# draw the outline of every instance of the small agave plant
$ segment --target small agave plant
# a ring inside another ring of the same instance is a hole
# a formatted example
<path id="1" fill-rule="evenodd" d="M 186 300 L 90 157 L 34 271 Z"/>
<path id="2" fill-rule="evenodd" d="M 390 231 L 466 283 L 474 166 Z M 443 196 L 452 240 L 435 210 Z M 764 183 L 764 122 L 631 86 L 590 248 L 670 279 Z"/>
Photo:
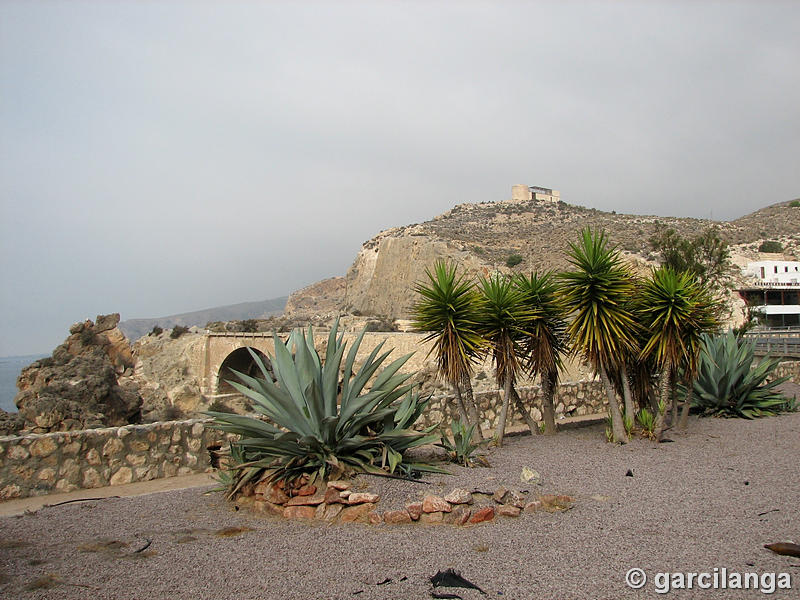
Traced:
<path id="1" fill-rule="evenodd" d="M 475 457 L 474 454 L 482 445 L 486 444 L 490 440 L 484 440 L 477 443 L 473 443 L 474 435 L 476 424 L 466 425 L 459 420 L 455 420 L 450 423 L 452 442 L 445 431 L 443 430 L 440 442 L 435 445 L 442 447 L 447 451 L 451 461 L 462 465 L 466 467 L 473 467 L 475 462 L 488 466 L 485 459 L 481 457 Z"/>
<path id="2" fill-rule="evenodd" d="M 275 355 L 270 360 L 274 381 L 263 361 L 253 352 L 253 359 L 264 377 L 253 377 L 234 371 L 241 382 L 229 382 L 239 391 L 253 401 L 253 408 L 262 418 L 216 412 L 207 412 L 214 419 L 212 427 L 241 436 L 234 444 L 229 463 L 232 475 L 226 480 L 231 498 L 247 483 L 264 480 L 293 482 L 306 473 L 314 479 L 338 478 L 357 471 L 410 474 L 416 471 L 443 472 L 439 468 L 426 464 L 406 462 L 402 453 L 411 448 L 439 441 L 439 436 L 431 434 L 434 427 L 421 431 L 411 429 L 426 407 L 427 400 L 421 401 L 412 386 L 405 383 L 414 374 L 397 374 L 411 354 L 395 360 L 379 372 L 380 367 L 392 350 L 381 353 L 382 343 L 369 354 L 358 373 L 354 373 L 353 368 L 364 333 L 360 334 L 345 356 L 346 345 L 338 331 L 338 322 L 331 328 L 324 360 L 316 353 L 312 327 L 306 332 L 296 328 L 285 343 L 275 334 Z"/>
<path id="3" fill-rule="evenodd" d="M 711 416 L 755 418 L 785 412 L 791 408 L 788 401 L 775 387 L 789 379 L 785 377 L 768 381 L 778 363 L 776 359 L 764 358 L 754 367 L 754 350 L 751 344 L 738 338 L 730 330 L 726 335 L 711 336 L 704 334 L 698 374 L 693 384 L 694 392 L 694 406 L 700 409 L 703 415 Z"/>

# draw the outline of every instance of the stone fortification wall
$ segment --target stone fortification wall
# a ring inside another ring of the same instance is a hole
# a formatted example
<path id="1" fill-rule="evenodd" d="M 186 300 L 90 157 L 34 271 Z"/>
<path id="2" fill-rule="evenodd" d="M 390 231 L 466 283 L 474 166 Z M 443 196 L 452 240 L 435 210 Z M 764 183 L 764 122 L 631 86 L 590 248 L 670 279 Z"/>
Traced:
<path id="1" fill-rule="evenodd" d="M 0 438 L 0 500 L 107 486 L 208 471 L 212 470 L 209 448 L 225 444 L 225 434 L 207 427 L 208 419 L 188 420 L 75 431 L 38 434 Z"/>

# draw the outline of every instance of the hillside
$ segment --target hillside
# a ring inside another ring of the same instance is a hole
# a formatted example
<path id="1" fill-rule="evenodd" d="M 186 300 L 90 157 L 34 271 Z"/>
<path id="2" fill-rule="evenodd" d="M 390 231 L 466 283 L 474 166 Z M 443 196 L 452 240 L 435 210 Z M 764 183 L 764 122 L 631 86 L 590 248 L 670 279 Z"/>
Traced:
<path id="1" fill-rule="evenodd" d="M 287 301 L 287 296 L 261 301 L 249 302 L 210 308 L 202 310 L 157 318 L 133 319 L 120 322 L 118 326 L 129 340 L 133 341 L 150 332 L 156 325 L 164 329 L 170 329 L 177 325 L 189 327 L 194 326 L 203 327 L 208 323 L 214 321 L 229 321 L 247 319 L 262 319 L 282 313 Z"/>
<path id="2" fill-rule="evenodd" d="M 648 241 L 660 226 L 673 228 L 683 236 L 695 236 L 710 226 L 717 228 L 721 237 L 732 246 L 732 254 L 742 250 L 752 254 L 762 239 L 782 239 L 788 256 L 796 256 L 800 243 L 800 207 L 791 207 L 788 202 L 772 205 L 731 222 L 701 219 L 617 214 L 571 205 L 565 202 L 522 201 L 457 205 L 451 210 L 424 223 L 394 228 L 380 233 L 364 244 L 345 277 L 337 282 L 336 293 L 331 293 L 331 282 L 316 284 L 290 295 L 286 316 L 330 315 L 344 313 L 406 318 L 414 299 L 411 289 L 414 283 L 425 279 L 424 270 L 438 258 L 447 258 L 458 262 L 470 274 L 486 274 L 495 269 L 510 271 L 505 265 L 508 255 L 519 254 L 523 260 L 513 271 L 524 271 L 568 268 L 566 253 L 570 241 L 575 241 L 580 230 L 587 226 L 608 231 L 612 243 L 617 245 L 635 262 L 644 266 L 654 259 Z"/>

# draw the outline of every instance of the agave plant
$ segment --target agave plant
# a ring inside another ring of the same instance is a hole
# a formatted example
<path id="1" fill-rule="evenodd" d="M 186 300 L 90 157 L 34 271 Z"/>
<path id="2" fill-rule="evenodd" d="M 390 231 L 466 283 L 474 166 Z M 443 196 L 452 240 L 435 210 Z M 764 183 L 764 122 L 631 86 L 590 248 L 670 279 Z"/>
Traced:
<path id="1" fill-rule="evenodd" d="M 206 413 L 215 418 L 212 427 L 239 435 L 232 457 L 235 461 L 229 492 L 231 498 L 246 482 L 264 480 L 294 480 L 304 474 L 322 478 L 342 476 L 352 471 L 385 472 L 442 471 L 430 465 L 404 462 L 403 452 L 410 448 L 439 441 L 439 436 L 431 434 L 433 427 L 421 432 L 411 429 L 425 408 L 427 400 L 421 401 L 411 385 L 404 384 L 413 374 L 397 374 L 411 354 L 395 360 L 379 372 L 380 367 L 392 350 L 381 353 L 383 342 L 369 354 L 358 373 L 354 373 L 353 368 L 364 331 L 358 337 L 345 357 L 346 346 L 341 335 L 337 337 L 338 322 L 331 328 L 324 362 L 315 350 L 313 331 L 294 330 L 285 343 L 275 334 L 275 356 L 269 358 L 275 380 L 271 378 L 263 361 L 255 353 L 251 353 L 263 377 L 253 377 L 234 371 L 242 383 L 230 382 L 235 388 L 254 402 L 253 409 L 267 419 L 216 412 Z M 340 378 L 343 357 L 343 374 Z"/>
<path id="2" fill-rule="evenodd" d="M 655 439 L 656 415 L 647 408 L 642 408 L 636 416 L 636 421 L 638 422 L 642 435 L 651 439 Z"/>
<path id="3" fill-rule="evenodd" d="M 704 335 L 697 377 L 693 384 L 694 398 L 694 406 L 700 408 L 703 415 L 730 417 L 742 417 L 750 419 L 784 412 L 787 407 L 787 400 L 775 387 L 789 379 L 786 377 L 767 381 L 778 364 L 778 359 L 764 358 L 754 367 L 754 347 L 747 342 L 739 339 L 730 331 L 724 335 L 714 336 Z M 679 388 L 680 393 L 686 394 L 686 390 Z"/>
<path id="4" fill-rule="evenodd" d="M 475 461 L 473 456 L 476 450 L 482 445 L 487 443 L 483 441 L 478 443 L 473 442 L 475 424 L 467 425 L 458 420 L 453 420 L 450 425 L 452 442 L 444 431 L 440 441 L 437 445 L 447 450 L 452 461 L 467 467 L 471 467 Z"/>

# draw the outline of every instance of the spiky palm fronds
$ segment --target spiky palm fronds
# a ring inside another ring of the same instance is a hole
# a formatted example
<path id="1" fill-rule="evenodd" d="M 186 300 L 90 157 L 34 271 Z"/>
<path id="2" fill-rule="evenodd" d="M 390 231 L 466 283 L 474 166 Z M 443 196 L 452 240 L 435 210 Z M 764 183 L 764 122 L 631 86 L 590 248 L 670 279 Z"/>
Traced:
<path id="1" fill-rule="evenodd" d="M 503 386 L 508 379 L 514 384 L 521 369 L 524 352 L 523 343 L 526 337 L 531 317 L 533 313 L 525 304 L 523 295 L 510 278 L 496 273 L 488 278 L 481 280 L 478 285 L 479 297 L 478 307 L 480 318 L 478 329 L 485 341 L 487 350 L 492 357 L 496 368 L 496 377 L 499 385 Z"/>
<path id="2" fill-rule="evenodd" d="M 662 267 L 652 271 L 651 277 L 645 281 L 640 294 L 639 310 L 646 333 L 646 340 L 639 356 L 644 359 L 652 357 L 660 368 L 675 371 L 682 366 L 688 379 L 693 378 L 697 370 L 697 364 L 702 345 L 701 335 L 718 327 L 718 306 L 708 291 L 693 275 L 686 271 L 678 272 L 668 267 Z"/>
<path id="3" fill-rule="evenodd" d="M 525 368 L 534 376 L 553 371 L 557 372 L 563 367 L 563 357 L 568 351 L 566 331 L 565 308 L 559 296 L 560 287 L 553 272 L 548 271 L 543 273 L 533 273 L 529 276 L 522 274 L 515 276 L 514 283 L 523 296 L 523 301 L 530 313 L 522 345 L 525 358 Z"/>
<path id="4" fill-rule="evenodd" d="M 567 333 L 575 353 L 581 354 L 597 370 L 614 366 L 635 349 L 634 332 L 637 325 L 627 303 L 634 290 L 631 272 L 615 248 L 609 248 L 605 232 L 593 233 L 588 227 L 582 231 L 579 243 L 570 243 L 569 261 L 577 270 L 559 274 L 563 282 L 563 302 L 574 318 L 567 326 Z"/>
<path id="5" fill-rule="evenodd" d="M 455 387 L 471 376 L 473 364 L 482 350 L 483 341 L 477 330 L 479 318 L 477 311 L 477 297 L 473 283 L 458 275 L 456 266 L 439 259 L 435 264 L 433 270 L 426 269 L 428 283 L 417 283 L 413 289 L 421 298 L 412 306 L 413 325 L 418 331 L 429 332 L 424 341 L 435 341 L 428 355 L 435 353 L 439 375 Z"/>

